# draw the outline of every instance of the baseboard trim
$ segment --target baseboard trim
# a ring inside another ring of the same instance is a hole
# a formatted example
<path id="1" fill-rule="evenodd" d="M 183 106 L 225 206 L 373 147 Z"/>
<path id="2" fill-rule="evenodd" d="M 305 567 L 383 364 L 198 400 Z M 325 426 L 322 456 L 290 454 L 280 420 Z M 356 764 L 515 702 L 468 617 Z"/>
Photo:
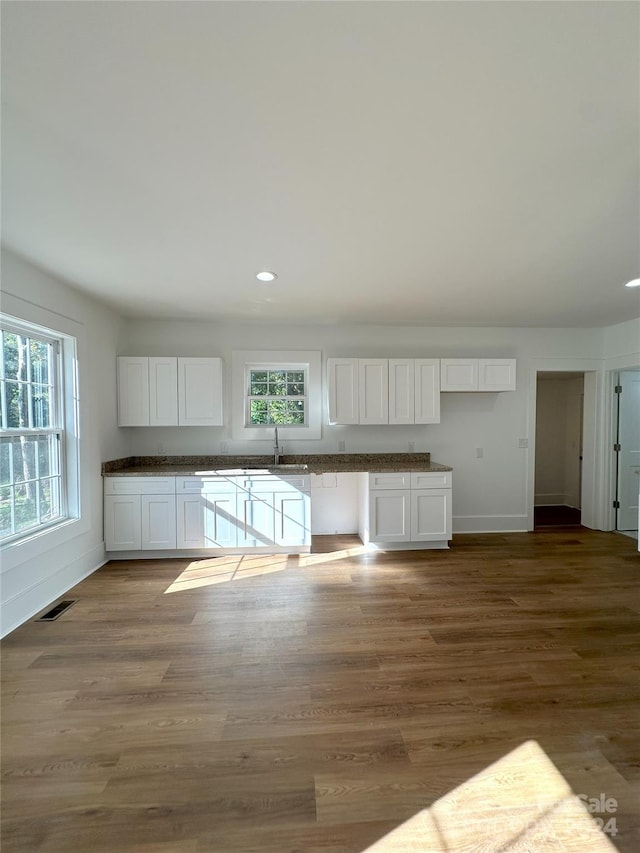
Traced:
<path id="1" fill-rule="evenodd" d="M 23 624 L 74 586 L 97 570 L 108 561 L 105 555 L 104 543 L 100 543 L 92 549 L 56 571 L 52 574 L 21 591 L 3 602 L 0 607 L 0 637 L 4 637 Z"/>
<path id="2" fill-rule="evenodd" d="M 494 533 L 527 532 L 528 528 L 528 519 L 526 514 L 520 514 L 516 515 L 467 516 L 453 516 L 453 533 Z"/>

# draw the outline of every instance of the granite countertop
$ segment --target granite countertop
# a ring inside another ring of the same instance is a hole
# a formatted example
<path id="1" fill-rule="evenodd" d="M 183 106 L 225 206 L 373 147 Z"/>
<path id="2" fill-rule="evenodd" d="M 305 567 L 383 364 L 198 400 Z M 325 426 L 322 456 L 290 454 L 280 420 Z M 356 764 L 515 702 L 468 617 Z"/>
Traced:
<path id="1" fill-rule="evenodd" d="M 235 456 L 229 455 L 207 456 L 160 456 L 128 457 L 103 463 L 101 472 L 105 476 L 182 476 L 235 472 L 239 474 L 246 469 L 259 470 L 282 475 L 301 473 L 315 474 L 349 472 L 421 471 L 432 472 L 452 471 L 451 467 L 430 461 L 430 453 L 393 453 L 371 454 L 363 453 L 351 454 L 334 454 L 282 455 L 281 464 L 289 467 L 284 469 L 273 467 L 273 456 Z"/>

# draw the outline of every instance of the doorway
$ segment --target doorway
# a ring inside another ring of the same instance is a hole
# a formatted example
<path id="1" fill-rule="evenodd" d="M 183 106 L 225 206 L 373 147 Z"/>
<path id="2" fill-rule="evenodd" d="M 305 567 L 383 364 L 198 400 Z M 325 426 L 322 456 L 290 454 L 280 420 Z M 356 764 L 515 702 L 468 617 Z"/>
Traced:
<path id="1" fill-rule="evenodd" d="M 537 372 L 536 407 L 536 437 L 534 519 L 534 529 L 551 526 L 579 526 L 581 522 L 582 467 L 583 451 L 584 393 L 584 372 Z"/>
<path id="2" fill-rule="evenodd" d="M 615 512 L 615 529 L 619 532 L 637 539 L 638 535 L 638 523 L 640 483 L 640 369 L 621 370 L 616 377 L 614 409 L 616 432 L 614 443 L 616 481 L 614 506 Z"/>

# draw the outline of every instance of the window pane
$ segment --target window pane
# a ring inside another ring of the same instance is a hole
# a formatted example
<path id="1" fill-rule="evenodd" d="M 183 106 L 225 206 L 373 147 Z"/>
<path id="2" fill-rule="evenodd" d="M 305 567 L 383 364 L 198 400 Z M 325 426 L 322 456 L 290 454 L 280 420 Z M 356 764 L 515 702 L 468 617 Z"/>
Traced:
<path id="1" fill-rule="evenodd" d="M 287 396 L 304 396 L 305 393 L 304 388 L 304 382 L 293 382 L 289 381 L 287 384 Z"/>
<path id="2" fill-rule="evenodd" d="M 304 383 L 304 371 L 288 371 L 288 381 L 293 382 Z"/>
<path id="3" fill-rule="evenodd" d="M 250 400 L 250 424 L 267 424 L 267 402 L 260 400 Z"/>
<path id="4" fill-rule="evenodd" d="M 3 439 L 0 443 L 0 484 L 4 486 L 12 483 L 11 464 L 11 439 Z"/>
<path id="5" fill-rule="evenodd" d="M 35 479 L 37 475 L 36 468 L 36 454 L 37 438 L 20 437 L 15 439 L 13 443 L 14 463 L 14 475 L 16 483 Z"/>
<path id="6" fill-rule="evenodd" d="M 267 371 L 258 371 L 250 370 L 250 379 L 251 383 L 255 382 L 262 383 L 266 383 L 268 380 L 268 375 Z"/>
<path id="7" fill-rule="evenodd" d="M 49 353 L 50 345 L 41 341 L 31 340 L 29 346 L 30 350 L 31 368 L 31 381 L 43 384 L 48 384 L 49 380 Z"/>
<path id="8" fill-rule="evenodd" d="M 268 405 L 268 422 L 278 425 L 279 424 L 285 424 L 289 422 L 287 416 L 287 400 L 271 400 Z"/>
<path id="9" fill-rule="evenodd" d="M 28 401 L 27 386 L 23 384 L 11 381 L 6 383 L 7 407 L 7 427 L 12 428 L 29 427 L 28 414 Z"/>
<path id="10" fill-rule="evenodd" d="M 35 484 L 24 484 L 15 486 L 15 531 L 19 532 L 33 527 L 37 525 L 36 502 L 36 489 Z"/>
<path id="11" fill-rule="evenodd" d="M 305 402 L 301 400 L 299 401 L 288 401 L 287 405 L 288 409 L 289 423 L 294 424 L 305 424 Z"/>
<path id="12" fill-rule="evenodd" d="M 40 385 L 34 384 L 32 387 L 32 398 L 33 416 L 32 423 L 34 427 L 46 427 L 51 426 L 50 407 L 50 387 L 45 385 Z"/>
<path id="13" fill-rule="evenodd" d="M 283 371 L 269 371 L 269 379 L 268 384 L 269 388 L 268 393 L 274 396 L 285 396 L 287 384 L 286 375 L 286 371 L 282 370 Z"/>
<path id="14" fill-rule="evenodd" d="M 49 436 L 40 436 L 38 439 L 38 460 L 39 464 L 38 469 L 40 477 L 45 477 L 60 474 L 58 460 L 58 449 L 59 443 L 58 438 L 54 435 Z"/>
<path id="15" fill-rule="evenodd" d="M 2 487 L 0 490 L 0 536 L 4 537 L 13 534 L 12 521 L 12 489 L 9 487 Z"/>
<path id="16" fill-rule="evenodd" d="M 251 385 L 250 393 L 252 396 L 267 395 L 267 384 L 265 383 L 252 382 Z"/>
<path id="17" fill-rule="evenodd" d="M 49 478 L 41 481 L 39 485 L 40 515 L 41 523 L 46 523 L 56 518 L 60 515 L 60 483 L 58 478 Z"/>
<path id="18" fill-rule="evenodd" d="M 5 379 L 26 379 L 26 338 L 4 331 L 3 336 L 4 364 Z"/>

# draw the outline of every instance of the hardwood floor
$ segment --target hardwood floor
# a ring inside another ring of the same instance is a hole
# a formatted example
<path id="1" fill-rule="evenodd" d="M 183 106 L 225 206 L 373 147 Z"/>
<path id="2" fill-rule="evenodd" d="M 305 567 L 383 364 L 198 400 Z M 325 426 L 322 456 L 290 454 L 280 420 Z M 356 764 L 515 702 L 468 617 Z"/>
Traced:
<path id="1" fill-rule="evenodd" d="M 365 553 L 354 537 L 316 538 L 311 556 L 109 563 L 64 596 L 78 602 L 54 623 L 26 623 L 2 642 L 2 853 L 89 851 L 97 853 L 287 853 L 558 851 L 640 850 L 640 659 L 640 560 L 633 539 L 578 528 L 530 534 L 456 536 L 450 552 Z M 618 832 L 609 840 L 595 828 L 597 818 Z"/>

